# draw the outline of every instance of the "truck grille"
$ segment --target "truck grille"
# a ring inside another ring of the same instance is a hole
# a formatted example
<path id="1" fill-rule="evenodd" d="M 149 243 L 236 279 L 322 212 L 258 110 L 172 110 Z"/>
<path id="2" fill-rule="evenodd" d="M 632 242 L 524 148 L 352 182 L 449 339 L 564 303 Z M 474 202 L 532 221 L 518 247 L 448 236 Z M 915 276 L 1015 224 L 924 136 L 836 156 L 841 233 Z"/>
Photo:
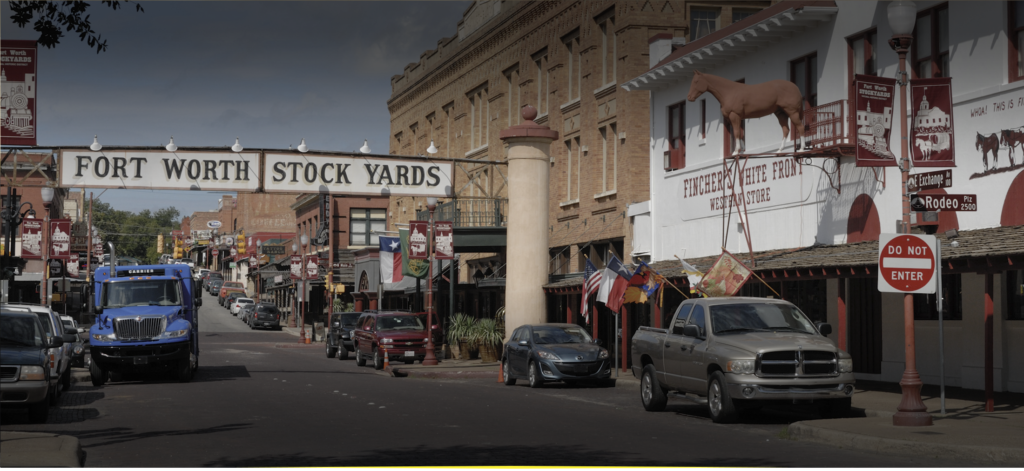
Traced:
<path id="1" fill-rule="evenodd" d="M 794 351 L 767 352 L 758 355 L 757 364 L 757 375 L 764 377 L 782 377 L 831 376 L 838 375 L 836 353 L 823 351 L 808 351 L 798 350 Z"/>
<path id="2" fill-rule="evenodd" d="M 163 330 L 163 317 L 135 317 L 133 318 L 120 318 L 115 320 L 114 325 L 114 330 L 116 335 L 119 340 L 130 340 L 149 339 L 157 336 L 161 334 Z"/>
<path id="3" fill-rule="evenodd" d="M 17 379 L 19 372 L 19 366 L 4 366 L 0 368 L 0 380 L 9 381 L 13 381 Z"/>

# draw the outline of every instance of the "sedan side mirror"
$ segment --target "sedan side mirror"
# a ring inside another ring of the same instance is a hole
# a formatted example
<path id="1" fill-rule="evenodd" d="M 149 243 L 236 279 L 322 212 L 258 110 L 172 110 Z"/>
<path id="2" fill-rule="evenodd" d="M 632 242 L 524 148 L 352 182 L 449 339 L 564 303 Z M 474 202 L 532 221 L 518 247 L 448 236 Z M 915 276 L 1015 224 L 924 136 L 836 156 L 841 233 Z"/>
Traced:
<path id="1" fill-rule="evenodd" d="M 599 346 L 603 345 L 603 341 L 600 339 L 593 339 L 593 341 L 592 343 Z"/>
<path id="2" fill-rule="evenodd" d="M 819 323 L 815 325 L 823 336 L 829 336 L 832 332 L 832 328 L 830 324 L 826 323 Z"/>
<path id="3" fill-rule="evenodd" d="M 688 324 L 682 327 L 682 335 L 689 337 L 700 338 L 700 330 L 698 326 L 693 324 Z"/>
<path id="4" fill-rule="evenodd" d="M 62 336 L 62 339 L 65 344 L 66 343 L 70 344 L 71 343 L 75 343 L 78 339 L 76 334 L 66 334 Z"/>
<path id="5" fill-rule="evenodd" d="M 517 343 L 521 346 L 528 346 L 529 342 L 526 340 L 521 340 Z"/>
<path id="6" fill-rule="evenodd" d="M 65 327 L 64 332 L 65 335 L 75 335 L 80 332 L 78 331 L 81 329 L 77 329 L 73 327 Z"/>

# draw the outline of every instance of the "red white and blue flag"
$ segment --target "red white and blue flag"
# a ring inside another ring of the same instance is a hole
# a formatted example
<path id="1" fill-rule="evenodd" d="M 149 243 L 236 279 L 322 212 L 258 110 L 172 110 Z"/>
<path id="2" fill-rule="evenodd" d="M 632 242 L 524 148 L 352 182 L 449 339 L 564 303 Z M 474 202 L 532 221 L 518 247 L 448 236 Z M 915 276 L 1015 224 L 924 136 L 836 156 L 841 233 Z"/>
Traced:
<path id="1" fill-rule="evenodd" d="M 395 283 L 399 282 L 403 279 L 402 268 L 402 249 L 399 237 L 391 237 L 379 236 L 380 249 L 379 254 L 381 278 L 382 283 Z"/>
<path id="2" fill-rule="evenodd" d="M 589 323 L 589 298 L 598 291 L 602 277 L 602 273 L 595 267 L 589 259 L 587 258 L 585 266 L 583 289 L 581 308 L 580 312 Z"/>
<path id="3" fill-rule="evenodd" d="M 608 308 L 613 311 L 617 311 L 621 308 L 626 289 L 633 274 L 630 270 L 626 269 L 616 256 L 610 254 L 608 263 L 602 275 L 597 301 L 605 303 Z"/>

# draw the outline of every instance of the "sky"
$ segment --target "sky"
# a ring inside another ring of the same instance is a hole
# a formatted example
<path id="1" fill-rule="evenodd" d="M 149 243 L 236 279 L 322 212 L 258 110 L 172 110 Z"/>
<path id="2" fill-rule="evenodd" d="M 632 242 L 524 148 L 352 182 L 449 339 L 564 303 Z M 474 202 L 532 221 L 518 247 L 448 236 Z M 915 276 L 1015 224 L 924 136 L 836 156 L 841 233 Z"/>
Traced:
<path id="1" fill-rule="evenodd" d="M 390 79 L 427 50 L 436 49 L 439 39 L 457 35 L 457 24 L 470 1 L 364 2 L 328 1 L 298 2 L 233 1 L 227 2 L 144 2 L 141 13 L 125 2 L 115 11 L 95 1 L 88 11 L 93 30 L 107 41 L 107 50 L 98 54 L 76 35 L 67 33 L 54 49 L 39 48 L 37 72 L 37 143 L 41 146 L 89 146 L 95 136 L 105 146 L 164 146 L 172 135 L 177 146 L 230 146 L 236 137 L 245 148 L 296 148 L 302 138 L 313 150 L 356 151 L 366 139 L 374 153 L 387 153 L 390 124 L 386 103 L 391 93 Z M 111 190 L 100 198 L 115 208 L 136 212 L 174 206 L 184 217 L 195 211 L 215 210 L 222 192 Z M 2 1 L 1 39 L 38 39 L 31 22 L 22 29 L 13 23 L 8 2 Z"/>

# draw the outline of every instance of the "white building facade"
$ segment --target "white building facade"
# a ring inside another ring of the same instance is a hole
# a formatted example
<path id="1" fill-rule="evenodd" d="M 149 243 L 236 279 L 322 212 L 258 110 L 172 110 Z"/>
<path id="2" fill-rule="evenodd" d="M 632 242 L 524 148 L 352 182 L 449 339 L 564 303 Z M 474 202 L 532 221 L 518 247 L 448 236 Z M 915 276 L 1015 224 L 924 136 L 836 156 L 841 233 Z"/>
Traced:
<path id="1" fill-rule="evenodd" d="M 857 378 L 898 382 L 905 366 L 902 295 L 877 293 L 872 267 L 855 261 L 881 233 L 894 233 L 902 217 L 901 176 L 898 167 L 857 167 L 852 152 L 858 138 L 876 140 L 862 128 L 874 124 L 891 130 L 890 151 L 899 158 L 901 125 L 897 97 L 891 114 L 883 108 L 859 115 L 851 107 L 854 74 L 895 78 L 899 56 L 889 47 L 888 2 L 783 2 L 682 47 L 662 47 L 672 38 L 651 38 L 652 70 L 623 84 L 624 90 L 651 94 L 650 177 L 651 197 L 642 227 L 650 236 L 637 242 L 654 262 L 717 256 L 723 248 L 746 260 L 750 255 L 802 251 L 806 260 L 790 257 L 791 270 L 759 272 L 776 287 L 803 275 L 804 290 L 823 320 L 839 326 L 831 336 L 861 363 Z M 954 126 L 953 142 L 932 144 L 953 146 L 956 157 L 952 187 L 931 192 L 977 195 L 978 211 L 939 213 L 939 235 L 952 228 L 972 236 L 960 240 L 961 248 L 944 250 L 945 301 L 945 384 L 984 390 L 988 352 L 994 390 L 1024 392 L 1024 273 L 1019 262 L 1024 255 L 1024 211 L 1024 69 L 1018 48 L 1024 26 L 1024 8 L 1013 2 L 917 2 L 918 18 L 907 66 L 912 78 L 952 77 L 953 110 L 950 117 L 932 109 L 918 126 Z M 808 138 L 814 143 L 812 154 L 795 154 L 790 139 L 778 158 L 765 155 L 776 152 L 783 133 L 774 115 L 744 121 L 747 158 L 729 159 L 735 145 L 717 99 L 709 92 L 687 101 L 695 71 L 752 85 L 780 79 L 795 82 L 803 94 Z M 925 384 L 939 384 L 938 318 L 930 299 L 917 294 L 916 332 L 918 369 Z M 993 341 L 985 352 L 986 297 L 992 298 Z M 914 168 L 910 174 L 933 172 L 938 168 Z"/>

